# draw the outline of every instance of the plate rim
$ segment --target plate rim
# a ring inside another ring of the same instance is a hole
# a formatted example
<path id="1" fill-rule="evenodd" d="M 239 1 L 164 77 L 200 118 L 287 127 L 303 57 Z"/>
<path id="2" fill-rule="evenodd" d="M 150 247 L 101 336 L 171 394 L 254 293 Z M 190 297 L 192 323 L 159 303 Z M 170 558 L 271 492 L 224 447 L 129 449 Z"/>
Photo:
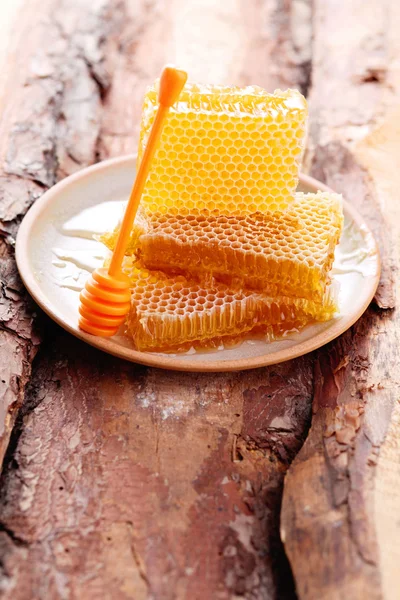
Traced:
<path id="1" fill-rule="evenodd" d="M 90 176 L 95 172 L 105 170 L 116 165 L 122 165 L 136 160 L 136 154 L 108 159 L 85 168 L 67 177 L 50 188 L 31 206 L 20 224 L 16 239 L 15 254 L 18 271 L 27 290 L 42 310 L 55 322 L 72 335 L 94 347 L 119 358 L 147 366 L 185 372 L 227 372 L 253 369 L 281 363 L 309 353 L 321 347 L 335 339 L 350 328 L 366 310 L 373 298 L 379 283 L 381 271 L 381 259 L 378 245 L 370 229 L 358 211 L 344 199 L 343 208 L 359 227 L 364 226 L 374 243 L 376 251 L 377 270 L 375 275 L 369 275 L 370 283 L 369 291 L 358 311 L 343 317 L 326 330 L 294 346 L 265 355 L 249 358 L 208 361 L 184 359 L 180 360 L 179 355 L 171 356 L 142 352 L 116 344 L 111 338 L 96 337 L 66 323 L 52 308 L 29 266 L 29 253 L 28 249 L 29 235 L 37 217 L 51 204 L 54 197 L 70 184 Z M 300 182 L 316 190 L 332 192 L 331 188 L 309 175 L 300 174 Z"/>

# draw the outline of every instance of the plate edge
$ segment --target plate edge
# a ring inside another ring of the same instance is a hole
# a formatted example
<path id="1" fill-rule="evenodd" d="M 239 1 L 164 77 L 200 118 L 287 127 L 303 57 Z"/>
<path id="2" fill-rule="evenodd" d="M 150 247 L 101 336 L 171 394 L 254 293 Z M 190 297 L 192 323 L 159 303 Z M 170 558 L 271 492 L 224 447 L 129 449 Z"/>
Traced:
<path id="1" fill-rule="evenodd" d="M 307 340 L 293 347 L 298 351 L 281 350 L 268 355 L 268 360 L 257 357 L 248 359 L 218 360 L 213 363 L 187 360 L 181 362 L 175 358 L 160 357 L 119 346 L 114 350 L 108 339 L 96 337 L 74 328 L 64 321 L 47 305 L 46 300 L 41 297 L 41 289 L 30 270 L 26 273 L 23 263 L 24 257 L 28 255 L 27 243 L 29 230 L 35 220 L 36 214 L 40 214 L 41 210 L 50 203 L 52 198 L 58 191 L 72 182 L 89 176 L 94 172 L 116 165 L 133 162 L 136 158 L 136 154 L 109 159 L 83 169 L 64 179 L 44 193 L 30 208 L 22 221 L 17 234 L 15 249 L 15 254 L 18 271 L 26 288 L 35 301 L 44 312 L 65 330 L 81 340 L 96 348 L 125 360 L 156 368 L 188 372 L 226 372 L 253 369 L 288 361 L 316 350 L 335 339 L 350 328 L 361 316 L 368 307 L 374 296 L 379 283 L 381 271 L 381 259 L 378 245 L 370 229 L 363 218 L 355 208 L 344 199 L 343 208 L 359 226 L 364 225 L 374 242 L 377 262 L 377 273 L 366 278 L 372 279 L 370 292 L 362 306 L 350 319 L 341 321 L 341 326 L 336 330 L 334 325 L 330 330 L 330 336 L 322 332 L 315 337 L 311 338 L 316 344 L 309 344 Z M 315 190 L 334 192 L 331 188 L 308 175 L 300 174 L 299 180 Z"/>

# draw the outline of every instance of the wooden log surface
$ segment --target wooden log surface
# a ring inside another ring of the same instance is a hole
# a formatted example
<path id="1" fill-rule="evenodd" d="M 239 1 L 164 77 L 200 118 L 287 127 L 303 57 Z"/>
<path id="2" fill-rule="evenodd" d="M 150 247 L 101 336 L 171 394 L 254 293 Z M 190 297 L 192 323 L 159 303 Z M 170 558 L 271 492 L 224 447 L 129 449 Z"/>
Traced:
<path id="1" fill-rule="evenodd" d="M 293 600 L 297 597 L 309 599 L 397 598 L 400 584 L 396 571 L 399 527 L 399 414 L 396 367 L 398 326 L 393 308 L 396 250 L 398 119 L 395 100 L 399 85 L 397 28 L 400 10 L 389 0 L 366 3 L 325 0 L 304 0 L 234 0 L 218 3 L 211 0 L 28 0 L 16 22 L 1 101 L 0 140 L 0 340 L 1 460 L 10 440 L 0 487 L 0 588 L 5 598 L 221 599 L 234 598 Z M 135 151 L 143 92 L 166 61 L 175 61 L 189 70 L 193 79 L 238 84 L 256 83 L 268 88 L 295 86 L 307 93 L 312 78 L 309 163 L 314 174 L 342 192 L 364 212 L 382 245 L 385 270 L 375 304 L 353 329 L 327 348 L 287 364 L 246 373 L 206 375 L 172 373 L 128 364 L 94 351 L 60 330 L 30 304 L 16 275 L 12 244 L 22 215 L 41 193 L 59 179 L 99 159 Z M 286 478 L 281 533 L 294 575 L 295 585 L 279 534 L 283 478 L 294 458 Z M 313 405 L 313 422 L 304 447 Z"/>
<path id="2" fill-rule="evenodd" d="M 2 591 L 5 597 L 27 598 L 33 588 L 40 597 L 119 598 L 227 598 L 243 595 L 256 598 L 294 598 L 293 582 L 279 537 L 279 513 L 284 472 L 303 442 L 309 424 L 313 361 L 309 357 L 272 369 L 228 375 L 175 374 L 126 364 L 87 348 L 43 319 L 44 340 L 25 395 L 25 401 L 8 453 L 2 485 L 1 524 Z M 241 2 L 215 8 L 214 3 L 178 2 L 54 1 L 27 3 L 20 29 L 25 28 L 19 83 L 10 75 L 9 115 L 4 115 L 4 189 L 15 185 L 21 204 L 13 205 L 14 194 L 9 193 L 4 229 L 10 247 L 19 216 L 32 200 L 23 189 L 40 191 L 66 175 L 100 158 L 135 150 L 143 90 L 167 60 L 177 60 L 199 80 L 244 83 L 257 76 L 268 87 L 304 84 L 303 59 L 290 44 L 290 12 L 278 12 L 278 3 L 257 2 L 250 8 Z M 298 47 L 306 54 L 305 40 Z M 47 38 L 46 47 L 37 40 Z"/>
<path id="3" fill-rule="evenodd" d="M 400 224 L 398 203 L 400 131 L 398 101 L 400 86 L 399 54 L 400 46 L 396 32 L 400 22 L 400 6 L 396 3 L 337 2 L 329 0 L 318 0 L 314 3 L 313 24 L 314 32 L 312 82 L 310 97 L 312 143 L 312 173 L 345 195 L 365 216 L 379 240 L 383 263 L 383 271 L 375 302 L 353 328 L 338 340 L 320 351 L 315 365 L 312 427 L 305 443 L 290 469 L 286 479 L 282 513 L 282 536 L 293 570 L 300 598 L 364 598 L 394 600 L 400 596 L 399 558 L 400 510 L 399 377 L 399 318 L 396 312 L 378 310 L 393 307 L 398 279 L 394 279 L 398 262 Z"/>

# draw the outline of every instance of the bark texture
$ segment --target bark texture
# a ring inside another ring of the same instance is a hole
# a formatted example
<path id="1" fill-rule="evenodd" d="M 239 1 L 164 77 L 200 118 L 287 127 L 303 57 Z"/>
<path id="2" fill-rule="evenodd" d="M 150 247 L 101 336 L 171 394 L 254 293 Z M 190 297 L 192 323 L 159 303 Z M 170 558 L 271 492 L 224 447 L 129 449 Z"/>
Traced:
<path id="1" fill-rule="evenodd" d="M 398 569 L 400 524 L 395 516 L 400 508 L 399 466 L 400 462 L 398 369 L 399 321 L 397 312 L 380 310 L 394 307 L 399 233 L 398 187 L 400 180 L 397 167 L 400 136 L 397 99 L 400 83 L 398 64 L 400 46 L 395 32 L 400 22 L 400 10 L 397 4 L 389 2 L 349 3 L 317 0 L 314 4 L 313 24 L 314 34 L 311 101 L 312 173 L 346 196 L 364 214 L 380 243 L 383 265 L 382 277 L 375 303 L 349 332 L 319 352 L 315 370 L 312 426 L 306 442 L 292 465 L 286 478 L 282 514 L 282 536 L 294 573 L 299 597 L 305 599 L 374 598 L 395 599 L 399 596 L 400 580 Z"/>
<path id="2" fill-rule="evenodd" d="M 27 598 L 31 589 L 40 591 L 40 597 L 51 598 L 69 594 L 79 598 L 229 598 L 237 596 L 293 598 L 291 575 L 284 560 L 278 534 L 279 511 L 283 477 L 289 463 L 302 444 L 310 415 L 312 363 L 306 358 L 291 367 L 296 376 L 290 377 L 287 365 L 243 375 L 186 375 L 135 367 L 84 348 L 65 334 L 57 334 L 36 366 L 24 408 L 23 426 L 3 481 L 2 516 L 2 558 L 4 566 L 2 584 L 5 596 Z"/>
<path id="3" fill-rule="evenodd" d="M 397 196 L 400 186 L 399 149 L 399 45 L 400 9 L 391 0 L 377 2 L 314 0 L 312 12 L 308 0 L 234 0 L 218 3 L 212 0 L 28 0 L 16 24 L 1 103 L 0 148 L 0 463 L 12 434 L 0 486 L 0 589 L 5 599 L 53 598 L 191 600 L 225 599 L 288 600 L 303 599 L 365 598 L 390 600 L 399 598 L 400 408 L 398 397 L 398 318 L 394 312 L 400 212 Z M 268 88 L 294 86 L 307 92 L 311 81 L 311 125 L 308 161 L 312 173 L 342 193 L 362 211 L 380 241 L 384 270 L 375 303 L 349 332 L 320 352 L 285 364 L 246 373 L 205 375 L 173 373 L 131 365 L 102 354 L 73 339 L 42 315 L 39 319 L 17 276 L 12 247 L 21 217 L 42 192 L 63 177 L 102 158 L 135 151 L 143 92 L 165 62 L 175 62 L 187 69 L 195 80 L 225 83 L 256 83 Z M 283 482 L 287 469 L 281 523 L 282 538 L 293 570 L 295 586 L 279 535 Z"/>
<path id="4" fill-rule="evenodd" d="M 209 598 L 294 599 L 294 585 L 279 535 L 279 515 L 284 474 L 304 441 L 311 414 L 313 357 L 307 357 L 273 368 L 244 373 L 212 375 L 177 374 L 134 366 L 101 354 L 76 341 L 42 317 L 43 344 L 31 371 L 35 339 L 31 331 L 32 316 L 17 279 L 11 287 L 9 275 L 1 299 L 10 306 L 3 336 L 17 323 L 27 338 L 11 331 L 11 342 L 22 344 L 25 373 L 17 395 L 7 380 L 5 390 L 21 405 L 25 383 L 25 399 L 12 437 L 1 481 L 0 528 L 1 588 L 4 598 L 110 598 L 205 599 Z M 14 268 L 12 246 L 20 218 L 34 200 L 55 181 L 99 159 L 135 150 L 143 91 L 166 61 L 175 61 L 189 70 L 193 79 L 241 84 L 254 81 L 269 88 L 291 85 L 307 89 L 310 44 L 309 10 L 307 2 L 256 1 L 250 5 L 241 0 L 225 3 L 185 1 L 107 0 L 30 0 L 19 24 L 18 68 L 10 69 L 1 138 L 2 166 L 1 199 L 3 246 L 10 268 Z M 12 428 L 9 423 L 3 437 L 5 448 Z M 13 345 L 11 356 L 21 354 Z"/>

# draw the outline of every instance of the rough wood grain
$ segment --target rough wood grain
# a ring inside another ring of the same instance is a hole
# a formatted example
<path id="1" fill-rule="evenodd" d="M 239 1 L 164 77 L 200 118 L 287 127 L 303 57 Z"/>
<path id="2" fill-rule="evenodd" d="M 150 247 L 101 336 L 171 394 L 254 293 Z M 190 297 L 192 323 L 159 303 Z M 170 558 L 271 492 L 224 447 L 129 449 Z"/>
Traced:
<path id="1" fill-rule="evenodd" d="M 400 523 L 397 517 L 400 507 L 399 460 L 399 379 L 398 372 L 399 318 L 396 312 L 371 307 L 355 326 L 336 342 L 320 352 L 315 371 L 312 427 L 306 442 L 290 469 L 286 479 L 282 512 L 282 536 L 294 573 L 300 599 L 318 599 L 361 598 L 393 600 L 399 596 L 400 576 L 398 571 Z M 399 212 L 398 203 L 400 135 L 397 104 L 400 82 L 397 60 L 400 48 L 396 33 L 400 20 L 400 9 L 396 3 L 345 3 L 317 0 L 314 6 L 314 36 L 311 102 L 313 153 L 312 172 L 342 193 L 362 211 L 380 241 L 384 269 L 376 300 L 378 308 L 394 307 L 395 278 L 399 247 Z"/>
<path id="2" fill-rule="evenodd" d="M 31 370 L 31 365 L 39 339 L 32 329 L 32 308 L 17 277 L 12 250 L 20 218 L 37 198 L 60 178 L 96 160 L 100 120 L 101 96 L 108 84 L 100 48 L 103 38 L 117 22 L 105 19 L 106 3 L 99 0 L 84 11 L 78 4 L 62 11 L 62 18 L 60 22 L 51 2 L 32 0 L 19 14 L 9 55 L 2 71 L 3 88 L 1 97 L 0 150 L 0 364 L 4 370 L 0 383 L 0 465 L 3 457 Z M 83 19 L 82 28 L 75 28 L 78 11 Z"/>
<path id="3" fill-rule="evenodd" d="M 280 498 L 283 476 L 288 464 L 302 443 L 309 417 L 311 390 L 311 362 L 304 358 L 291 378 L 285 365 L 244 375 L 187 375 L 139 368 L 82 348 L 82 344 L 63 334 L 57 335 L 39 361 L 29 389 L 22 430 L 3 483 L 2 509 L 3 537 L 3 591 L 6 597 L 26 598 L 29 589 L 40 589 L 41 597 L 52 598 L 64 593 L 79 598 L 97 598 L 103 589 L 103 598 L 228 598 L 242 595 L 249 598 L 293 598 L 290 573 L 282 560 L 278 534 Z"/>
<path id="4" fill-rule="evenodd" d="M 236 598 L 293 600 L 293 583 L 279 537 L 279 514 L 284 473 L 302 444 L 308 427 L 311 409 L 313 356 L 273 368 L 238 374 L 202 375 L 180 374 L 136 367 L 90 350 L 44 319 L 45 336 L 27 391 L 24 405 L 14 432 L 1 485 L 0 528 L 1 590 L 5 599 L 47 598 L 221 599 Z M 33 0 L 25 14 L 24 51 L 19 57 L 18 80 L 11 76 L 7 112 L 2 121 L 4 176 L 2 187 L 3 228 L 8 254 L 20 217 L 34 199 L 54 181 L 98 159 L 135 149 L 142 92 L 166 60 L 174 60 L 190 70 L 193 78 L 235 83 L 253 82 L 269 87 L 292 85 L 306 88 L 309 69 L 309 9 L 306 1 L 258 0 L 252 4 L 239 0 L 227 3 L 147 0 Z"/>

